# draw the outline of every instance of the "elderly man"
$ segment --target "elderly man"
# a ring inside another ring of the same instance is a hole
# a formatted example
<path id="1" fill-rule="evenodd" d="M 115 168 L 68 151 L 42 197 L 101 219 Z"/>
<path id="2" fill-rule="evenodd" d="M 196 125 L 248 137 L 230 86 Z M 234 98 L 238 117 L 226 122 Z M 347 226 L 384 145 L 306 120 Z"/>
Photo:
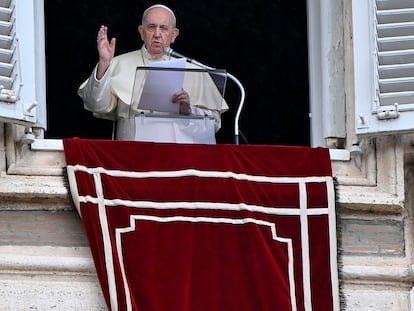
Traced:
<path id="1" fill-rule="evenodd" d="M 153 62 L 165 61 L 173 59 L 164 52 L 175 40 L 179 34 L 179 30 L 176 26 L 176 17 L 171 9 L 163 5 L 158 4 L 150 7 L 145 10 L 142 17 L 142 23 L 137 29 L 144 43 L 141 49 L 114 57 L 115 53 L 116 37 L 109 40 L 107 27 L 102 25 L 97 34 L 97 48 L 99 56 L 99 60 L 90 77 L 80 86 L 78 93 L 83 100 L 85 109 L 93 112 L 96 116 L 116 120 L 117 124 L 116 139 L 145 140 L 164 142 L 205 143 L 216 143 L 210 139 L 203 139 L 211 130 L 211 126 L 205 129 L 199 126 L 202 122 L 197 123 L 188 119 L 180 119 L 176 122 L 171 118 L 160 118 L 155 121 L 151 121 L 152 126 L 149 131 L 167 131 L 166 135 L 147 135 L 147 140 L 139 131 L 148 131 L 148 129 L 140 129 L 140 111 L 134 111 L 130 107 L 137 67 L 148 67 Z M 202 74 L 206 77 L 199 79 L 184 79 L 184 85 L 183 89 L 172 94 L 171 99 L 172 103 L 179 105 L 179 114 L 187 116 L 193 115 L 206 116 L 213 120 L 213 133 L 219 129 L 221 124 L 220 114 L 228 109 L 224 99 L 220 97 L 216 87 L 212 94 L 210 87 L 205 87 L 205 83 L 214 84 L 207 74 Z M 191 63 L 186 67 L 195 67 Z M 209 91 L 211 94 L 203 94 Z"/>

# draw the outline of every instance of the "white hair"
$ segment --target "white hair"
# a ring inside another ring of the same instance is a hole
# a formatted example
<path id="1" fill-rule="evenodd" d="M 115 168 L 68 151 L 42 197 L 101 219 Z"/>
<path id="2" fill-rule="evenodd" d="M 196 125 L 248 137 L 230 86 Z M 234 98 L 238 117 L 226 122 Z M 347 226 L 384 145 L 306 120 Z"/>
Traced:
<path id="1" fill-rule="evenodd" d="M 156 4 L 149 7 L 143 12 L 142 19 L 142 24 L 144 24 L 145 19 L 148 13 L 151 9 L 158 8 L 162 8 L 169 12 L 171 14 L 173 22 L 174 28 L 176 25 L 176 17 L 173 11 L 168 7 L 164 5 L 160 4 Z"/>

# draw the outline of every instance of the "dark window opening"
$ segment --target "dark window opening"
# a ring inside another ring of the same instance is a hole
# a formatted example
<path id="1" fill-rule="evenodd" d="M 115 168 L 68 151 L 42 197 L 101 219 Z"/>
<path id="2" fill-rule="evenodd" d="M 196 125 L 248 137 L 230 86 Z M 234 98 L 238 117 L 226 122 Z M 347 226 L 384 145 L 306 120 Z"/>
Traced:
<path id="1" fill-rule="evenodd" d="M 176 12 L 180 34 L 173 46 L 174 50 L 212 67 L 225 69 L 240 80 L 246 91 L 245 105 L 240 118 L 240 143 L 261 144 L 277 144 L 310 146 L 307 32 L 306 2 L 264 0 L 259 2 L 219 1 L 215 0 L 196 4 L 186 1 L 169 1 L 168 5 Z M 117 54 L 140 48 L 142 43 L 137 31 L 143 9 L 154 3 L 149 1 L 81 1 L 45 0 L 48 129 L 45 134 L 45 138 L 66 138 L 70 137 L 111 139 L 112 125 L 110 121 L 94 118 L 91 113 L 83 109 L 82 101 L 77 95 L 77 88 L 90 74 L 97 61 L 96 34 L 101 24 L 109 26 L 111 36 L 117 37 Z M 230 81 L 225 95 L 231 109 L 223 115 L 223 125 L 217 136 L 218 143 L 233 143 L 234 133 L 234 118 L 239 100 L 239 89 Z"/>

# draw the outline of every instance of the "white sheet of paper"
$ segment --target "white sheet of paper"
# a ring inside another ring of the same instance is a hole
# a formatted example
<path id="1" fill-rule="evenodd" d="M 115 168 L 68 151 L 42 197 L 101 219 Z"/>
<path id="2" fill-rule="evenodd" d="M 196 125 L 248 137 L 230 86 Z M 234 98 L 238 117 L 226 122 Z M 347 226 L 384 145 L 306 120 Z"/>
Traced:
<path id="1" fill-rule="evenodd" d="M 178 70 L 177 71 L 171 70 L 153 70 L 149 69 L 148 73 L 138 105 L 138 109 L 164 112 L 179 113 L 179 105 L 171 102 L 173 94 L 182 89 L 184 78 L 184 71 Z M 184 69 L 186 62 L 185 58 L 171 60 L 151 63 L 149 67 L 166 68 L 175 68 Z"/>

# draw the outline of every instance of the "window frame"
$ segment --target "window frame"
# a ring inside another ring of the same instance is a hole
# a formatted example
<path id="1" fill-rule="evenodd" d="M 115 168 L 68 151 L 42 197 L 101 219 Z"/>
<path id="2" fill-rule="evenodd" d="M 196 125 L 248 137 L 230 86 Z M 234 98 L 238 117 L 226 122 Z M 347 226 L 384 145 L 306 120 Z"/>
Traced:
<path id="1" fill-rule="evenodd" d="M 344 59 L 344 48 L 343 44 L 344 30 L 343 20 L 337 17 L 343 15 L 343 0 L 307 0 L 308 28 L 309 85 L 310 99 L 311 139 L 311 147 L 326 146 L 333 148 L 342 148 L 347 133 L 346 126 L 345 92 L 344 85 L 345 76 Z"/>
<path id="2" fill-rule="evenodd" d="M 334 4 L 329 5 L 330 11 L 326 12 L 320 8 L 326 8 L 326 4 L 331 2 L 327 0 L 308 1 L 308 15 L 309 41 L 312 45 L 309 49 L 309 56 L 310 64 L 316 64 L 314 68 L 309 68 L 310 74 L 311 104 L 311 112 L 312 116 L 311 121 L 312 130 L 311 137 L 312 146 L 326 146 L 325 140 L 327 136 L 345 138 L 345 117 L 343 91 L 340 87 L 337 87 L 335 92 L 328 94 L 325 90 L 330 86 L 325 83 L 322 88 L 316 88 L 316 81 L 328 81 L 329 79 L 327 66 L 333 66 L 336 60 L 329 63 L 321 64 L 324 59 L 323 53 L 327 53 L 323 49 L 328 47 L 321 42 L 327 39 L 322 32 L 322 24 L 329 27 L 332 20 L 328 19 L 329 15 L 334 11 L 342 10 L 341 0 L 336 0 Z M 35 26 L 32 34 L 34 37 L 34 43 L 39 52 L 35 54 L 36 60 L 33 62 L 37 64 L 35 69 L 36 75 L 36 93 L 42 100 L 37 108 L 38 112 L 38 121 L 32 126 L 37 126 L 46 130 L 46 84 L 45 73 L 46 69 L 45 50 L 44 2 L 44 0 L 33 0 L 31 4 L 32 14 L 32 19 Z M 58 139 L 45 139 L 40 134 L 31 146 L 33 151 L 52 151 L 63 150 L 62 140 Z M 345 161 L 349 160 L 349 153 L 345 150 L 331 150 L 331 156 L 335 159 Z M 333 122 L 328 125 L 324 125 L 329 119 L 328 114 L 334 113 L 338 118 Z M 341 105 L 330 105 L 332 98 L 338 97 L 338 93 L 341 98 Z M 341 85 L 343 78 L 343 74 L 338 77 L 336 84 Z M 326 95 L 324 101 L 317 100 L 322 94 Z M 335 36 L 342 35 L 342 27 Z M 14 0 L 18 4 L 25 0 Z M 327 38 L 332 41 L 333 37 Z M 32 55 L 29 59 L 33 59 Z"/>

